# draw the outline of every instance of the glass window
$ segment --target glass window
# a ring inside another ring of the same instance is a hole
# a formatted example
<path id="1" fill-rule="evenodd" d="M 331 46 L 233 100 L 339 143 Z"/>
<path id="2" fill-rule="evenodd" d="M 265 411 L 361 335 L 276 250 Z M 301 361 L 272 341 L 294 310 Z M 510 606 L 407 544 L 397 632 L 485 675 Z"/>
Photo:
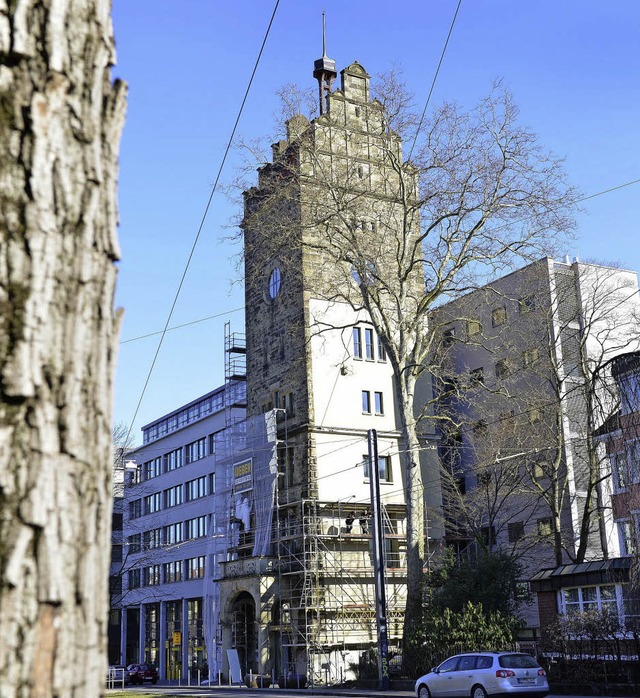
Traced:
<path id="1" fill-rule="evenodd" d="M 179 448 L 172 451 L 164 455 L 165 461 L 165 471 L 168 472 L 183 466 L 183 449 Z"/>
<path id="2" fill-rule="evenodd" d="M 524 522 L 521 521 L 508 524 L 508 538 L 509 542 L 516 542 L 520 540 L 524 537 Z"/>
<path id="3" fill-rule="evenodd" d="M 371 398 L 370 391 L 364 390 L 362 392 L 362 412 L 366 414 L 371 414 Z"/>
<path id="4" fill-rule="evenodd" d="M 161 495 L 160 491 L 144 497 L 144 514 L 146 515 L 160 511 L 161 507 Z"/>
<path id="5" fill-rule="evenodd" d="M 186 483 L 187 493 L 187 501 L 191 501 L 203 497 L 207 495 L 207 476 L 204 475 Z"/>
<path id="6" fill-rule="evenodd" d="M 387 359 L 386 351 L 383 344 L 382 340 L 380 336 L 379 335 L 377 339 L 378 361 L 385 362 Z"/>
<path id="7" fill-rule="evenodd" d="M 183 522 L 178 522 L 164 527 L 164 541 L 165 545 L 170 545 L 182 542 L 184 540 L 183 533 Z"/>
<path id="8" fill-rule="evenodd" d="M 391 460 L 390 456 L 378 456 L 378 471 L 380 480 L 386 482 L 392 482 L 392 473 Z M 369 462 L 369 455 L 363 455 L 364 475 L 365 479 L 370 477 Z"/>
<path id="9" fill-rule="evenodd" d="M 384 413 L 383 393 L 378 391 L 377 390 L 374 394 L 375 410 L 375 414 L 379 415 L 383 415 Z"/>
<path id="10" fill-rule="evenodd" d="M 197 556 L 199 557 L 191 558 L 186 560 L 187 572 L 187 580 L 195 579 L 204 578 L 205 574 L 205 556 Z"/>
<path id="11" fill-rule="evenodd" d="M 362 349 L 361 332 L 360 328 L 356 327 L 353 330 L 353 352 L 354 358 L 358 359 L 362 359 Z"/>
<path id="12" fill-rule="evenodd" d="M 186 463 L 189 464 L 207 456 L 207 437 L 203 437 L 186 446 Z"/>
<path id="13" fill-rule="evenodd" d="M 182 580 L 182 561 L 172 561 L 164 564 L 164 583 L 170 583 L 177 582 Z"/>
<path id="14" fill-rule="evenodd" d="M 275 267 L 270 274 L 268 286 L 269 291 L 269 295 L 271 299 L 275 299 L 280 292 L 281 288 L 282 278 L 281 271 L 279 267 Z"/>
<path id="15" fill-rule="evenodd" d="M 182 485 L 177 485 L 164 491 L 164 504 L 165 508 L 169 508 L 183 503 L 183 489 Z"/>
<path id="16" fill-rule="evenodd" d="M 539 668 L 538 664 L 534 658 L 527 654 L 510 654 L 508 655 L 503 655 L 498 658 L 498 662 L 501 668 Z"/>
<path id="17" fill-rule="evenodd" d="M 365 358 L 368 360 L 374 360 L 374 336 L 372 328 L 365 328 L 364 332 L 365 340 Z"/>

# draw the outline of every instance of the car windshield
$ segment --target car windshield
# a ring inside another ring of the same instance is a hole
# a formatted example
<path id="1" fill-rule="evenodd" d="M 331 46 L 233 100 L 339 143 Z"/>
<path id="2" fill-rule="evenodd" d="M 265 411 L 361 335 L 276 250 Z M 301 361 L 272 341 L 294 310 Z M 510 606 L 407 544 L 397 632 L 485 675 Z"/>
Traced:
<path id="1" fill-rule="evenodd" d="M 538 663 L 529 655 L 525 654 L 511 654 L 507 655 L 503 655 L 498 658 L 499 665 L 504 668 L 534 668 L 539 667 Z"/>

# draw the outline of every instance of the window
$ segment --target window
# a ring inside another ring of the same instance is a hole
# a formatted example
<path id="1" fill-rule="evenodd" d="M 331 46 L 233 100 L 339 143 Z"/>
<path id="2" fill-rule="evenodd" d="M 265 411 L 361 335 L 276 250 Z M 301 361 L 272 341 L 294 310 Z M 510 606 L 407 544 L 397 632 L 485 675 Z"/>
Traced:
<path id="1" fill-rule="evenodd" d="M 371 414 L 371 398 L 370 391 L 366 390 L 362 390 L 362 412 L 366 414 Z"/>
<path id="2" fill-rule="evenodd" d="M 161 565 L 157 564 L 143 568 L 143 578 L 145 586 L 152 586 L 160 584 Z"/>
<path id="3" fill-rule="evenodd" d="M 186 521 L 186 538 L 190 539 L 203 537 L 207 535 L 207 525 L 206 521 L 207 519 L 206 514 Z"/>
<path id="4" fill-rule="evenodd" d="M 284 406 L 287 416 L 292 416 L 295 414 L 294 409 L 294 396 L 292 392 L 285 394 L 284 399 Z"/>
<path id="5" fill-rule="evenodd" d="M 370 361 L 374 360 L 374 336 L 372 328 L 365 328 L 364 332 L 365 340 L 365 358 Z"/>
<path id="6" fill-rule="evenodd" d="M 157 548 L 161 546 L 161 529 L 159 528 L 150 530 L 143 532 L 143 545 L 145 550 Z"/>
<path id="7" fill-rule="evenodd" d="M 539 349 L 534 347 L 524 351 L 522 355 L 523 367 L 529 367 L 534 366 L 539 360 Z"/>
<path id="8" fill-rule="evenodd" d="M 144 505 L 143 510 L 145 515 L 146 515 L 160 511 L 161 507 L 161 492 L 157 492 L 144 497 Z"/>
<path id="9" fill-rule="evenodd" d="M 492 310 L 492 327 L 497 327 L 505 324 L 507 319 L 507 315 L 506 306 L 500 306 Z"/>
<path id="10" fill-rule="evenodd" d="M 171 545 L 179 543 L 184 540 L 183 533 L 183 522 L 176 522 L 178 523 L 171 524 L 164 527 L 164 541 L 165 545 Z"/>
<path id="11" fill-rule="evenodd" d="M 483 526 L 480 530 L 481 538 L 485 546 L 491 547 L 496 545 L 496 531 L 494 526 Z"/>
<path id="12" fill-rule="evenodd" d="M 137 499 L 129 502 L 129 518 L 134 519 L 139 518 L 142 514 L 142 499 Z"/>
<path id="13" fill-rule="evenodd" d="M 582 611 L 597 610 L 603 612 L 608 612 L 617 616 L 619 615 L 616 585 L 610 584 L 608 585 L 568 588 L 561 590 L 560 595 L 561 609 L 565 615 L 570 615 Z"/>
<path id="14" fill-rule="evenodd" d="M 190 501 L 201 498 L 207 495 L 207 476 L 203 474 L 203 476 L 187 482 L 186 487 L 187 492 L 186 497 L 187 501 Z"/>
<path id="15" fill-rule="evenodd" d="M 205 574 L 205 556 L 199 556 L 197 557 L 186 559 L 186 577 L 188 580 L 195 579 L 204 578 Z"/>
<path id="16" fill-rule="evenodd" d="M 384 415 L 384 410 L 383 393 L 375 390 L 374 395 L 375 415 Z"/>
<path id="17" fill-rule="evenodd" d="M 353 330 L 353 354 L 354 358 L 358 359 L 362 359 L 362 351 L 361 332 L 360 328 L 356 327 Z"/>
<path id="18" fill-rule="evenodd" d="M 276 298 L 281 290 L 281 286 L 282 280 L 281 271 L 279 267 L 275 267 L 270 273 L 268 285 L 269 295 L 272 300 Z"/>
<path id="19" fill-rule="evenodd" d="M 386 351 L 383 344 L 382 340 L 380 336 L 378 336 L 377 341 L 378 361 L 382 362 L 386 362 L 387 358 Z"/>
<path id="20" fill-rule="evenodd" d="M 443 333 L 443 338 L 442 342 L 445 347 L 451 346 L 455 340 L 455 328 L 448 328 Z"/>
<path id="21" fill-rule="evenodd" d="M 501 359 L 496 362 L 495 366 L 495 370 L 496 378 L 500 379 L 505 377 L 509 375 L 510 371 L 509 362 L 505 359 Z"/>
<path id="22" fill-rule="evenodd" d="M 186 445 L 186 463 L 189 464 L 207 456 L 206 448 L 207 444 L 207 440 L 206 436 Z"/>
<path id="23" fill-rule="evenodd" d="M 378 472 L 380 481 L 387 482 L 392 482 L 392 473 L 391 460 L 390 456 L 378 456 Z M 363 456 L 364 473 L 364 477 L 368 479 L 370 477 L 369 458 L 368 454 Z"/>
<path id="24" fill-rule="evenodd" d="M 210 473 L 208 477 L 209 477 L 209 493 L 214 495 L 215 491 L 215 473 Z"/>
<path id="25" fill-rule="evenodd" d="M 162 474 L 162 459 L 160 456 L 149 461 L 144 464 L 144 479 L 146 480 L 154 478 Z"/>
<path id="26" fill-rule="evenodd" d="M 628 484 L 631 484 L 640 482 L 640 440 L 629 443 L 630 444 L 627 451 L 628 467 Z"/>
<path id="27" fill-rule="evenodd" d="M 183 489 L 182 485 L 177 485 L 164 491 L 164 504 L 165 508 L 169 508 L 183 503 Z"/>
<path id="28" fill-rule="evenodd" d="M 547 537 L 551 536 L 553 531 L 552 526 L 552 518 L 542 518 L 537 520 L 538 535 L 541 537 Z"/>
<path id="29" fill-rule="evenodd" d="M 524 522 L 520 521 L 519 522 L 509 523 L 508 526 L 508 538 L 509 542 L 516 542 L 520 540 L 524 537 Z"/>
<path id="30" fill-rule="evenodd" d="M 628 483 L 628 478 L 626 457 L 624 453 L 616 453 L 610 455 L 610 459 L 612 471 L 614 474 L 614 487 L 618 490 L 626 490 Z"/>
<path id="31" fill-rule="evenodd" d="M 467 333 L 467 337 L 471 338 L 472 337 L 481 333 L 482 331 L 482 326 L 480 322 L 475 320 L 469 320 L 466 325 Z"/>
<path id="32" fill-rule="evenodd" d="M 128 575 L 128 585 L 129 589 L 139 588 L 141 586 L 140 575 L 140 569 L 132 569 L 134 570 L 129 570 Z"/>
<path id="33" fill-rule="evenodd" d="M 617 524 L 619 534 L 621 553 L 623 556 L 634 555 L 637 551 L 637 528 L 634 521 L 630 519 L 618 521 Z"/>
<path id="34" fill-rule="evenodd" d="M 129 553 L 133 554 L 141 552 L 142 537 L 140 533 L 138 533 L 133 535 L 129 536 L 127 540 L 129 549 Z"/>
<path id="35" fill-rule="evenodd" d="M 215 454 L 216 450 L 216 434 L 211 434 L 208 436 L 209 446 L 209 454 L 211 455 Z"/>
<path id="36" fill-rule="evenodd" d="M 526 313 L 535 310 L 536 306 L 535 296 L 526 296 L 519 299 L 518 304 L 518 309 L 520 313 Z"/>
<path id="37" fill-rule="evenodd" d="M 477 367 L 479 368 L 472 369 L 469 374 L 470 378 L 470 382 L 472 386 L 484 385 L 484 371 L 483 367 Z"/>
<path id="38" fill-rule="evenodd" d="M 183 465 L 183 451 L 181 447 L 168 453 L 164 455 L 165 463 L 165 471 L 168 472 L 178 468 Z"/>
<path id="39" fill-rule="evenodd" d="M 182 580 L 182 561 L 172 561 L 164 564 L 164 579 L 165 583 L 169 583 L 178 582 Z"/>

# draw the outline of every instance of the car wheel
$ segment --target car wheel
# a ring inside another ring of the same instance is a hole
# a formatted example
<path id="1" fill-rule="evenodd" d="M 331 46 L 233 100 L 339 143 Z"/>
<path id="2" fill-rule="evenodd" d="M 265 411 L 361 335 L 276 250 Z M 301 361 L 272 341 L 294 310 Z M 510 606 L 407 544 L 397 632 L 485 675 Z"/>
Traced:
<path id="1" fill-rule="evenodd" d="M 487 693 L 483 686 L 479 685 L 474 685 L 471 690 L 471 698 L 487 698 Z"/>
<path id="2" fill-rule="evenodd" d="M 418 693 L 418 698 L 431 698 L 431 695 L 429 689 L 426 685 L 423 684 L 419 686 Z"/>

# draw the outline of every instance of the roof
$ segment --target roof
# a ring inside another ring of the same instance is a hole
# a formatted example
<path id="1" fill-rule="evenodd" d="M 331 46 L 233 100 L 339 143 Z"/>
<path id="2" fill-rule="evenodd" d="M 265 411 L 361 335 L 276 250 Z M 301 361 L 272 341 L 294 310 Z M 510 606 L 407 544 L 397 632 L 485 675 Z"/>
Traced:
<path id="1" fill-rule="evenodd" d="M 598 560 L 580 563 L 573 563 L 562 565 L 552 569 L 541 570 L 529 579 L 533 591 L 551 591 L 567 587 L 576 586 L 594 585 L 604 583 L 618 583 L 628 581 L 632 558 L 624 557 L 605 560 Z"/>

